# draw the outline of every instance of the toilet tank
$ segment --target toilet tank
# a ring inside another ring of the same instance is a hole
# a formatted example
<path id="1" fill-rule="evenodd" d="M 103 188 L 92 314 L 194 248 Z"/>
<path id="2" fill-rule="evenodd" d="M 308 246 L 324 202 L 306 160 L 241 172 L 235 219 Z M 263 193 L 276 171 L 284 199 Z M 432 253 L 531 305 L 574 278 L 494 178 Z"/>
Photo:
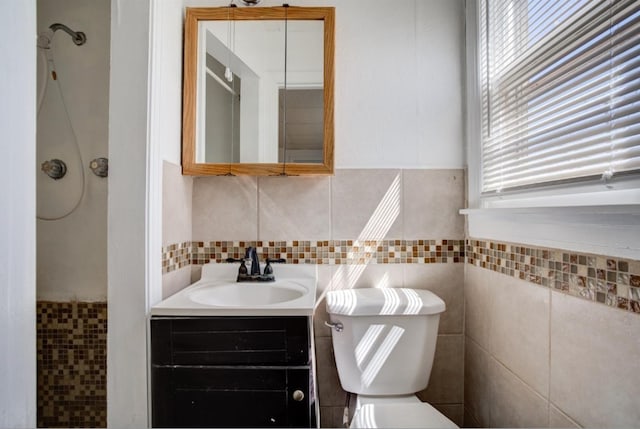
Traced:
<path id="1" fill-rule="evenodd" d="M 357 394 L 377 396 L 413 394 L 426 388 L 432 367 L 438 331 L 439 316 L 445 309 L 445 302 L 431 291 L 403 288 L 367 288 L 331 291 L 327 293 L 327 310 L 332 324 L 340 324 L 332 329 L 333 348 L 339 377 L 344 390 Z"/>

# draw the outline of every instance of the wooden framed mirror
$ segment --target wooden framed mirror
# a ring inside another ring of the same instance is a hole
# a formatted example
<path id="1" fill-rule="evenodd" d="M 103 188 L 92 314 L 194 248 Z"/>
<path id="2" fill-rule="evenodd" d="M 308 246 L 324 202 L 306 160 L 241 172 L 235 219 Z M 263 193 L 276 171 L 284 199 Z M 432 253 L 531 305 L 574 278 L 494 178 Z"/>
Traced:
<path id="1" fill-rule="evenodd" d="M 185 20 L 182 165 L 184 175 L 333 175 L 334 153 L 334 7 L 297 7 L 284 5 L 280 7 L 243 7 L 187 8 Z"/>

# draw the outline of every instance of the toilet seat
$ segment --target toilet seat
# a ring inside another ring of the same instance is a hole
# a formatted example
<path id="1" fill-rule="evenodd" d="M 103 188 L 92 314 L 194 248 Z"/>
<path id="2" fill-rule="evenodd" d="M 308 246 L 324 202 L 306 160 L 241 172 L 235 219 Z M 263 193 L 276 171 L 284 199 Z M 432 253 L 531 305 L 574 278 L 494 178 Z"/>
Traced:
<path id="1" fill-rule="evenodd" d="M 428 403 L 388 404 L 383 404 L 367 403 L 359 407 L 354 416 L 350 428 L 457 428 L 459 427 Z"/>

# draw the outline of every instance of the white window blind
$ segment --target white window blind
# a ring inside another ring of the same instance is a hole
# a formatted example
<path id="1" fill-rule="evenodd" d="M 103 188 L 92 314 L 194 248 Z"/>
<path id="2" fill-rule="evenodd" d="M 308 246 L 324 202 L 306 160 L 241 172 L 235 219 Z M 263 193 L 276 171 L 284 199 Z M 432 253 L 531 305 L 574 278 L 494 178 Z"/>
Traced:
<path id="1" fill-rule="evenodd" d="M 598 177 L 608 178 L 623 173 L 640 172 L 640 0 L 480 0 L 480 57 L 482 101 L 482 192 L 487 194 L 513 189 Z"/>

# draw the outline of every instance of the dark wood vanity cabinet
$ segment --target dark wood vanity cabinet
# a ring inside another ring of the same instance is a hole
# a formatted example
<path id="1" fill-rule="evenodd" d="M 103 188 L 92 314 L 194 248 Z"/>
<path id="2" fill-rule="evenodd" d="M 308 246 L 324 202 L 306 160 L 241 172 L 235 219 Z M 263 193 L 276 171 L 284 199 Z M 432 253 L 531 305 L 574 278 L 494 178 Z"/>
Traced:
<path id="1" fill-rule="evenodd" d="M 267 317 L 166 317 L 151 318 L 152 427 L 317 427 L 311 362 L 309 318 L 304 316 Z"/>

